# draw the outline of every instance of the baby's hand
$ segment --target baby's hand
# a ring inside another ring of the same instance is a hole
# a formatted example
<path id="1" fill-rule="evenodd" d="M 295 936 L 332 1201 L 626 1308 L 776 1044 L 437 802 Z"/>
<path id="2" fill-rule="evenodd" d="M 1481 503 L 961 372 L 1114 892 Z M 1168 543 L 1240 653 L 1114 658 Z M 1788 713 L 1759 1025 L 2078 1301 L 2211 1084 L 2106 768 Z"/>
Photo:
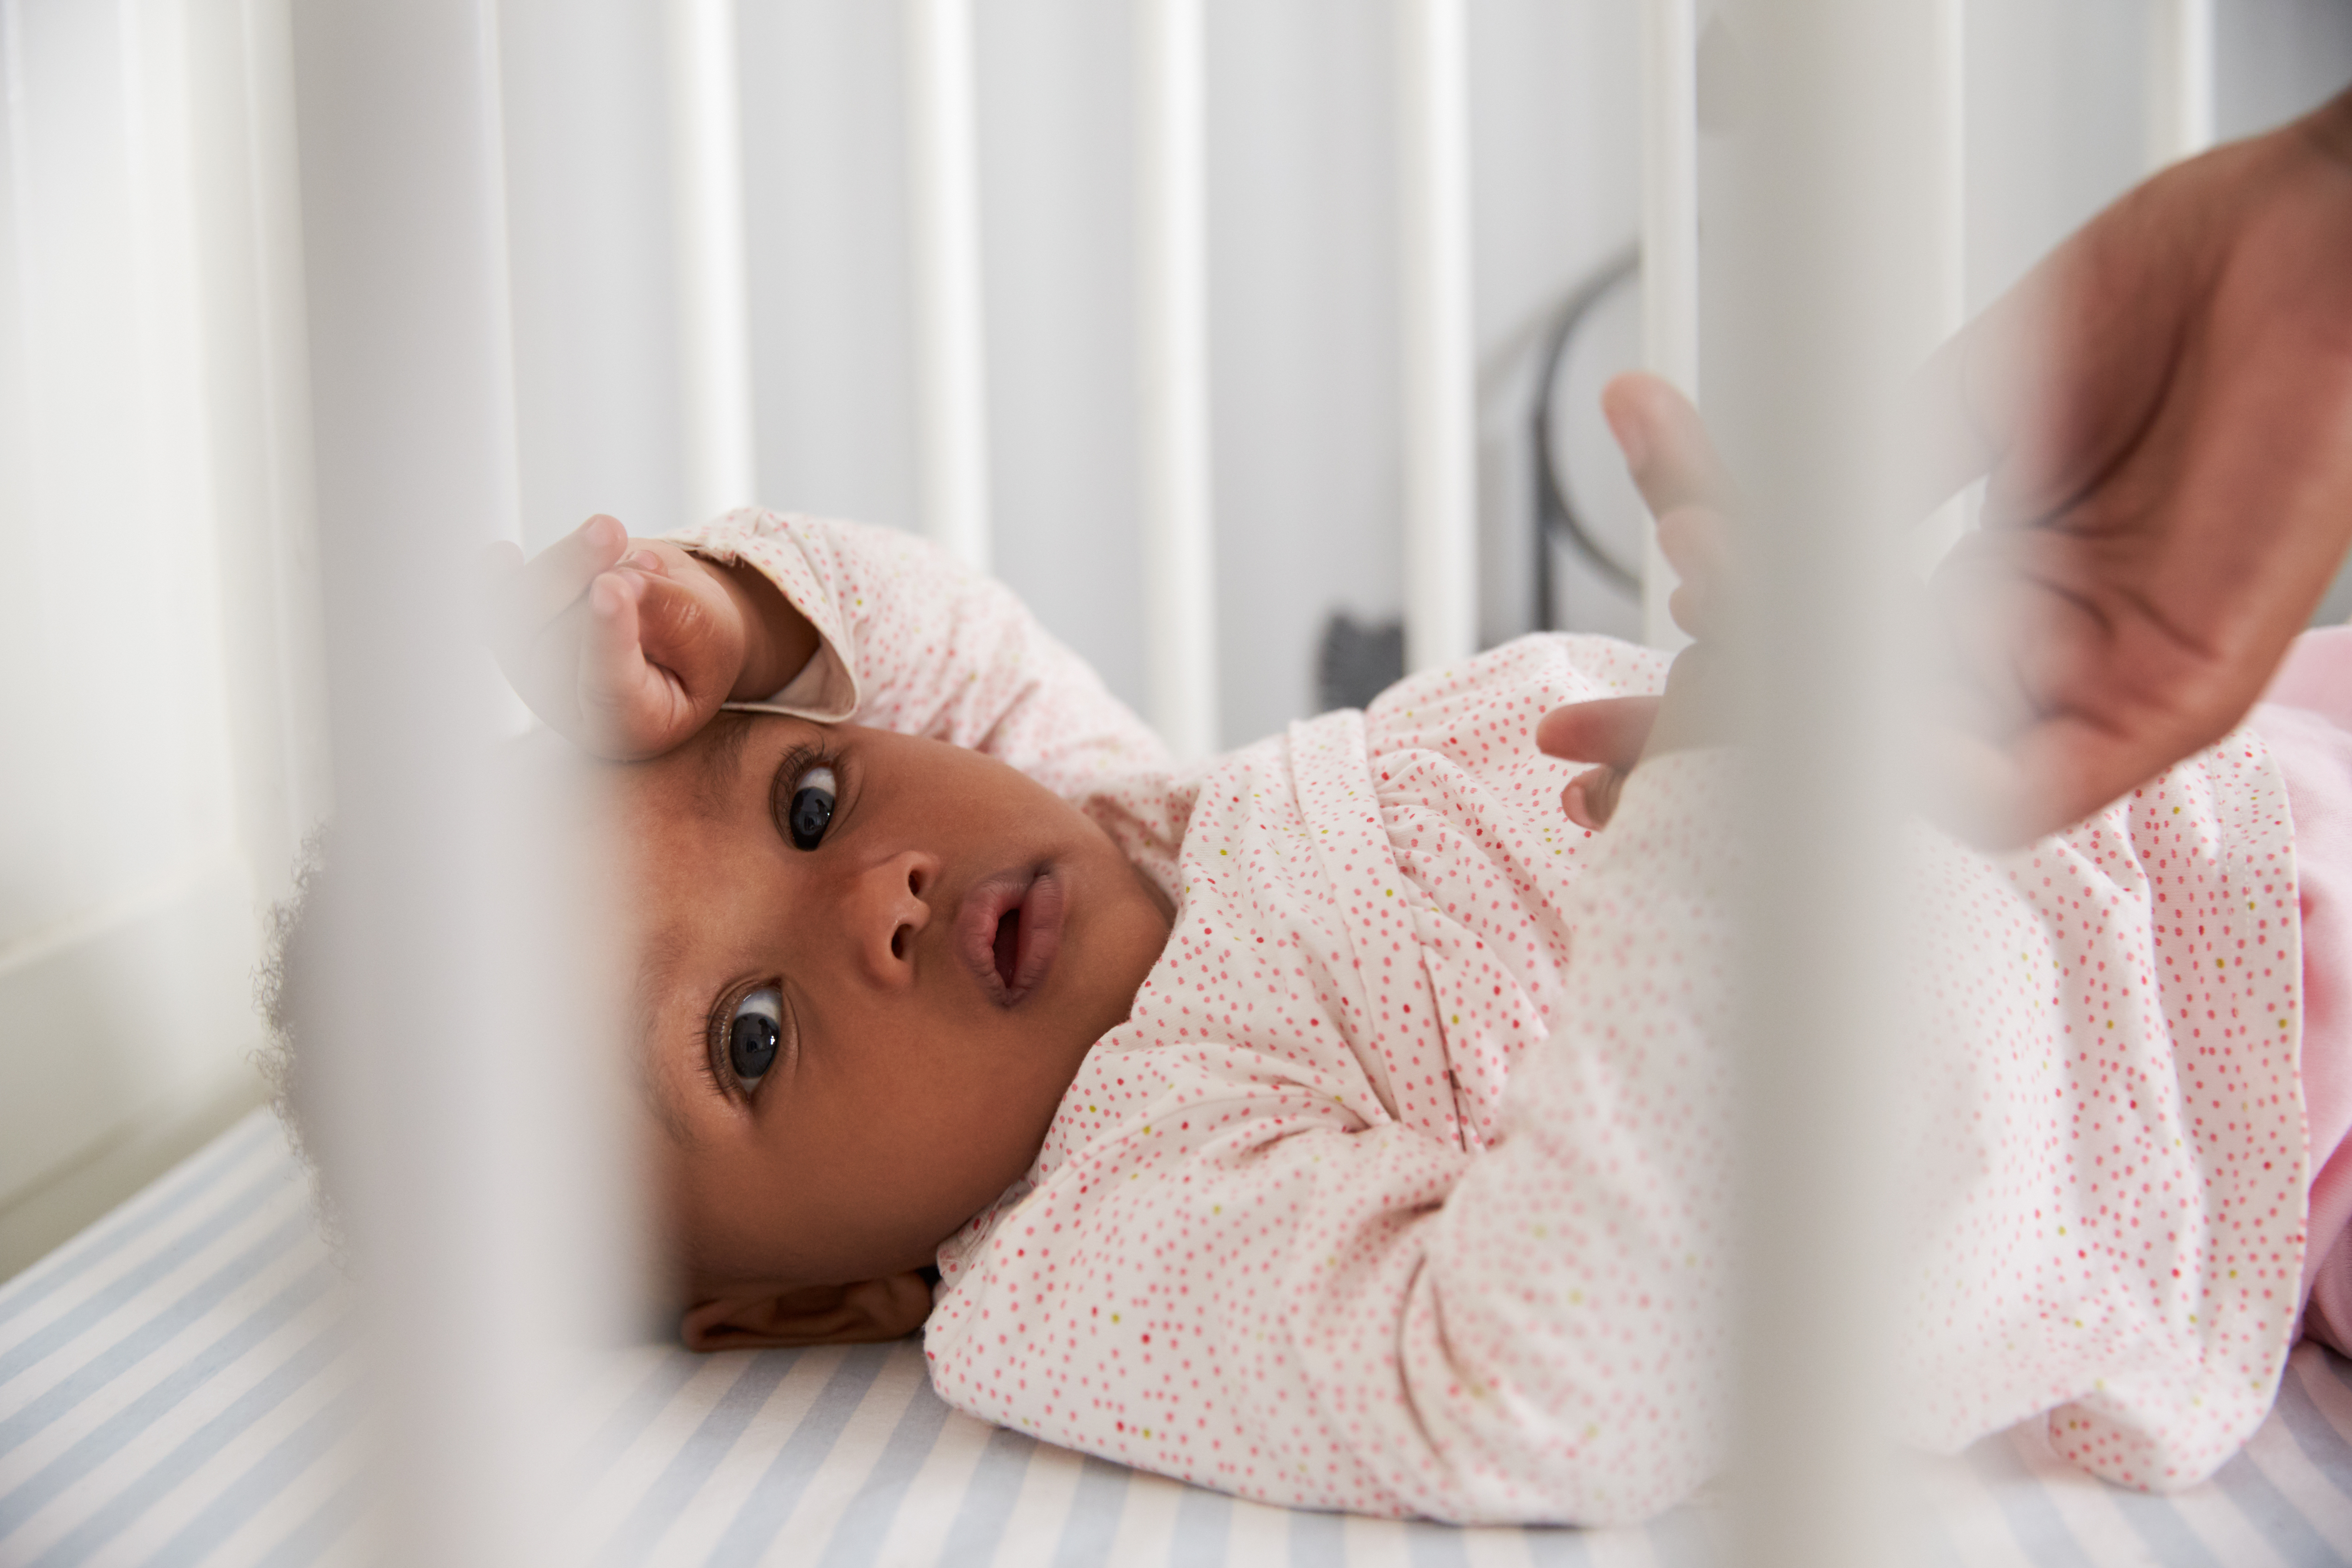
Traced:
<path id="1" fill-rule="evenodd" d="M 814 632 L 757 574 L 724 570 L 660 540 L 632 540 L 615 520 L 600 514 L 527 563 L 512 543 L 494 546 L 489 599 L 492 646 L 509 681 L 541 720 L 590 752 L 624 761 L 660 755 L 692 737 L 730 698 L 758 698 L 777 690 L 814 649 Z"/>
<path id="2" fill-rule="evenodd" d="M 1684 649 L 1673 661 L 1664 695 L 1596 700 L 1553 709 L 1539 722 L 1536 737 L 1540 750 L 1552 756 L 1601 764 L 1575 777 L 1562 791 L 1562 808 L 1571 820 L 1593 831 L 1607 825 L 1625 780 L 1643 758 L 1721 742 L 1732 738 L 1733 717 L 1727 670 L 1714 644 L 1697 643 Z"/>
<path id="3" fill-rule="evenodd" d="M 1562 793 L 1563 810 L 1580 826 L 1598 830 L 1611 818 L 1624 780 L 1643 757 L 1725 739 L 1724 673 L 1709 638 L 1720 637 L 1732 571 L 1728 522 L 1733 489 L 1694 407 L 1666 382 L 1639 373 L 1619 377 L 1603 393 L 1603 407 L 1631 472 L 1657 522 L 1660 546 L 1681 579 L 1668 604 L 1676 624 L 1700 641 L 1676 657 L 1664 695 L 1607 699 L 1555 708 L 1538 723 L 1537 744 L 1547 754 L 1601 764 L 1574 778 Z"/>
<path id="4" fill-rule="evenodd" d="M 1679 579 L 1668 603 L 1675 624 L 1699 641 L 1720 640 L 1728 613 L 1727 595 L 1736 575 L 1731 520 L 1737 509 L 1737 490 L 1696 408 L 1668 382 L 1645 373 L 1631 373 L 1615 377 L 1602 392 L 1602 408 L 1632 476 L 1655 521 L 1660 548 Z"/>

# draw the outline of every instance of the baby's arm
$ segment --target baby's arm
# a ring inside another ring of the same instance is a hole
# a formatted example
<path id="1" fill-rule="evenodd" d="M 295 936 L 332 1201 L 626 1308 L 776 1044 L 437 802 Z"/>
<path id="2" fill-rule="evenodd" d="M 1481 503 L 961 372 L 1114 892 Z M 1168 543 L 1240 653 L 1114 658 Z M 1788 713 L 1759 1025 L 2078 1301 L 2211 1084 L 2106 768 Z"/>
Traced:
<path id="1" fill-rule="evenodd" d="M 590 752 L 623 760 L 656 756 L 686 741 L 724 706 L 923 734 L 989 752 L 1074 799 L 1109 777 L 1166 767 L 1162 744 L 1077 656 L 1052 637 L 1008 589 L 907 533 L 858 524 L 746 510 L 662 539 L 631 539 L 614 519 L 600 516 L 527 563 L 508 545 L 494 564 L 493 642 L 508 678 L 542 721 Z"/>
<path id="2" fill-rule="evenodd" d="M 754 694 L 740 690 L 733 706 L 872 726 L 939 739 L 991 753 L 1069 798 L 1081 798 L 1114 776 L 1165 769 L 1169 758 L 1155 733 L 1108 690 L 1089 666 L 1051 635 L 1004 584 L 959 563 L 926 541 L 897 530 L 746 509 L 669 537 L 698 556 L 751 573 L 804 615 L 814 637 L 814 651 L 793 679 Z"/>

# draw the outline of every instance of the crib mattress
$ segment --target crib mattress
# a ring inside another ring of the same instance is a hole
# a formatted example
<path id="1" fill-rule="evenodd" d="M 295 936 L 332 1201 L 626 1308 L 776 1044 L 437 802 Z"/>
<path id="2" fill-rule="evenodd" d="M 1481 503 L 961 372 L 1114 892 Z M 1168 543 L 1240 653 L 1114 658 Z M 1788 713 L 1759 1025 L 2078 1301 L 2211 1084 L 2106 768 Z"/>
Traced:
<path id="1" fill-rule="evenodd" d="M 0 1565 L 373 1562 L 344 1287 L 312 1231 L 304 1180 L 267 1114 L 257 1112 L 41 1264 L 0 1289 Z M 929 1390 L 917 1343 L 697 1356 L 663 1345 L 616 1353 L 592 1387 L 577 1462 L 603 1562 L 841 1564 L 1465 1564 L 1698 1565 L 1733 1560 L 1723 1500 L 1706 1497 L 1643 1528 L 1610 1531 L 1467 1529 L 1344 1517 L 1255 1505 L 1062 1450 L 950 1411 Z M 2352 1563 L 2352 1365 L 2309 1344 L 2294 1352 L 2278 1406 L 2248 1449 L 2200 1489 L 2160 1499 L 2110 1489 L 2057 1459 L 2032 1422 L 1916 1474 L 1917 1561 L 1937 1564 L 2305 1565 Z"/>

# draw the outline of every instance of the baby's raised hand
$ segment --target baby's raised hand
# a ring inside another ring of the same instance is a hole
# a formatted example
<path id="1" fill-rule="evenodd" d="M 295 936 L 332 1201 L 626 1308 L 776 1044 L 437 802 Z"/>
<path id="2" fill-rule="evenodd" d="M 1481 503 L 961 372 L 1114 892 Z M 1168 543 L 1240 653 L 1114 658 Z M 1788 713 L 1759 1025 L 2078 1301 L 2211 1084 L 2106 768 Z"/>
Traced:
<path id="1" fill-rule="evenodd" d="M 491 644 L 509 679 L 541 720 L 589 752 L 620 761 L 666 753 L 693 735 L 730 699 L 764 697 L 782 686 L 813 651 L 814 632 L 765 580 L 745 570 L 728 571 L 660 540 L 633 540 L 614 519 L 600 515 L 527 563 L 511 543 L 496 547 L 490 569 Z"/>
<path id="2" fill-rule="evenodd" d="M 1639 372 L 1618 375 L 1602 390 L 1601 407 L 1634 481 L 1655 521 L 1659 546 L 1679 579 L 1668 601 L 1675 624 L 1700 642 L 1721 639 L 1735 565 L 1731 523 L 1737 504 L 1737 490 L 1695 406 L 1667 381 Z"/>
<path id="3" fill-rule="evenodd" d="M 1617 377 L 1603 393 L 1603 407 L 1633 476 L 1657 522 L 1659 544 L 1681 579 L 1668 604 L 1677 625 L 1700 641 L 1676 658 L 1664 695 L 1602 700 L 1555 708 L 1538 723 L 1537 744 L 1546 754 L 1600 764 L 1575 778 L 1562 792 L 1563 810 L 1578 824 L 1595 830 L 1609 821 L 1623 782 L 1643 756 L 1722 740 L 1724 678 L 1711 640 L 1720 636 L 1733 568 L 1728 521 L 1734 497 L 1728 477 L 1692 405 L 1672 385 L 1654 376 L 1634 374 Z"/>

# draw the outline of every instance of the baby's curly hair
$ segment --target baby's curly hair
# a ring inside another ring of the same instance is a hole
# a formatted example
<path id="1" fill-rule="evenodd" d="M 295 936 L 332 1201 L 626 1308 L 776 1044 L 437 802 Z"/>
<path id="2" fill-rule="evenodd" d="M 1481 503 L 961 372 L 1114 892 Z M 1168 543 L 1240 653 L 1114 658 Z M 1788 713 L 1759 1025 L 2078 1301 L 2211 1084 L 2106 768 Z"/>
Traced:
<path id="1" fill-rule="evenodd" d="M 331 1003 L 338 986 L 350 978 L 340 968 L 352 960 L 338 949 L 353 921 L 352 871 L 337 872 L 332 862 L 333 834 L 323 821 L 306 834 L 297 857 L 292 889 L 265 916 L 263 955 L 254 973 L 254 998 L 267 1037 L 250 1058 L 270 1089 L 272 1108 L 310 1177 L 316 1224 L 337 1262 L 348 1273 L 355 1272 L 364 1249 L 364 1215 L 354 1215 L 349 1202 L 351 1161 L 341 1126 L 327 1124 L 343 1097 L 327 1079 L 341 1078 L 348 1065 L 334 1053 L 339 1022 Z M 489 754 L 488 787 L 525 792 L 543 816 L 551 802 L 571 798 L 561 792 L 612 765 L 588 758 L 550 730 L 538 727 L 497 743 Z"/>
<path id="2" fill-rule="evenodd" d="M 265 919 L 265 952 L 254 974 L 255 1003 L 267 1028 L 267 1039 L 251 1058 L 270 1089 L 270 1102 L 291 1147 L 310 1173 L 315 1223 L 339 1265 L 350 1271 L 348 1237 L 318 1133 L 317 1084 L 302 1042 L 316 1039 L 315 996 L 323 963 L 324 928 L 331 923 L 332 882 L 326 870 L 328 829 L 323 823 L 313 827 L 301 842 L 290 894 L 271 906 Z"/>

